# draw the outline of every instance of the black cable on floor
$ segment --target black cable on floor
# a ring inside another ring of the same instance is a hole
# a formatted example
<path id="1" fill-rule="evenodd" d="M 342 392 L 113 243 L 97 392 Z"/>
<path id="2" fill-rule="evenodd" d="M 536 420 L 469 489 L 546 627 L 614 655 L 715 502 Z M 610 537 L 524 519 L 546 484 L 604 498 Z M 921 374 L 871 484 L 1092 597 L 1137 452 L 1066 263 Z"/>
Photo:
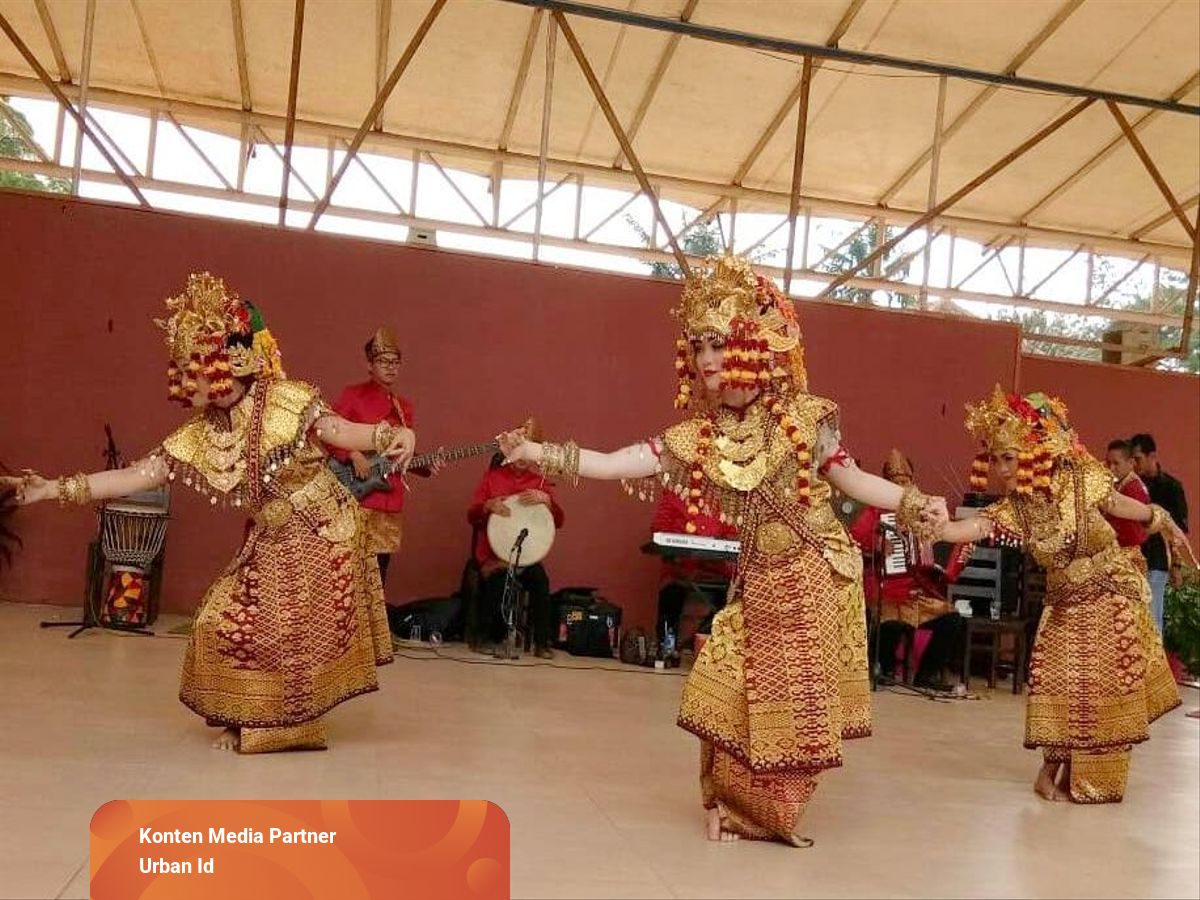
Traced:
<path id="1" fill-rule="evenodd" d="M 647 667 L 627 666 L 620 668 L 592 665 L 566 665 L 540 660 L 522 663 L 508 668 L 524 668 L 547 667 L 571 671 L 593 671 L 650 676 L 659 676 L 665 673 L 679 678 L 687 674 L 681 669 L 667 669 L 661 670 Z M 426 651 L 431 655 L 407 653 L 395 649 L 394 655 L 401 658 L 419 661 L 447 661 L 470 665 L 495 666 L 505 666 L 511 661 L 503 659 L 474 659 L 445 655 L 433 646 Z"/>

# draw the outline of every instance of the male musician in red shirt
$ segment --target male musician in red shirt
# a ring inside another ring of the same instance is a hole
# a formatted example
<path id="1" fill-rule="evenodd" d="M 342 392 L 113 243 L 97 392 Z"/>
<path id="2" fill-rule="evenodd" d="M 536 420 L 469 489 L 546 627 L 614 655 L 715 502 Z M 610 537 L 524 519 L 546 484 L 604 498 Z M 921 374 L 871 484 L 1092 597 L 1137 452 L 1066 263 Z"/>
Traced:
<path id="1" fill-rule="evenodd" d="M 382 325 L 364 346 L 369 375 L 368 381 L 347 386 L 333 403 L 333 409 L 350 422 L 373 424 L 381 421 L 414 429 L 413 405 L 394 390 L 402 359 L 398 343 L 391 329 Z M 360 502 L 364 509 L 368 551 L 377 554 L 381 577 L 385 582 L 391 555 L 399 550 L 402 539 L 402 519 L 406 490 L 402 476 L 397 473 L 387 478 L 392 491 L 376 491 L 366 495 Z M 359 451 L 330 450 L 335 457 L 351 463 L 359 480 L 369 475 L 371 459 Z"/>
<path id="2" fill-rule="evenodd" d="M 467 514 L 468 520 L 475 529 L 474 558 L 480 568 L 481 579 L 478 597 L 477 627 L 486 643 L 494 645 L 502 644 L 508 627 L 500 614 L 508 562 L 497 557 L 490 546 L 486 531 L 488 519 L 493 515 L 510 516 L 511 512 L 504 502 L 507 498 L 516 497 L 518 503 L 528 505 L 541 504 L 550 508 L 556 529 L 562 527 L 565 516 L 554 495 L 553 484 L 537 471 L 519 463 L 504 466 L 502 455 L 496 454 L 474 493 Z M 541 562 L 521 568 L 516 578 L 529 597 L 535 655 L 547 659 L 554 657 L 551 648 L 554 627 L 548 576 Z M 531 419 L 524 427 L 531 440 L 541 441 L 541 428 Z M 469 635 L 473 643 L 480 635 Z"/>
<path id="3" fill-rule="evenodd" d="M 918 658 L 914 681 L 918 686 L 939 687 L 937 677 L 947 664 L 958 657 L 963 629 L 962 618 L 935 588 L 911 568 L 903 574 L 885 575 L 881 585 L 875 570 L 879 562 L 875 559 L 881 510 L 866 506 L 850 528 L 850 535 L 864 552 L 864 587 L 869 610 L 876 610 L 877 590 L 882 592 L 878 644 L 880 670 L 883 678 L 894 678 L 896 648 L 904 632 L 919 629 L 931 631 L 930 641 Z M 882 468 L 882 477 L 903 487 L 913 482 L 914 470 L 910 460 L 899 450 L 891 449 Z"/>
<path id="4" fill-rule="evenodd" d="M 1106 465 L 1113 476 L 1115 490 L 1148 506 L 1151 502 L 1149 491 L 1135 470 L 1132 455 L 1132 448 L 1127 440 L 1117 439 L 1109 443 L 1106 454 Z M 1140 548 L 1149 535 L 1144 523 L 1133 520 L 1107 516 L 1105 517 L 1116 533 L 1119 545 L 1124 548 Z M 1140 552 L 1135 555 L 1140 568 L 1145 569 L 1145 559 Z"/>

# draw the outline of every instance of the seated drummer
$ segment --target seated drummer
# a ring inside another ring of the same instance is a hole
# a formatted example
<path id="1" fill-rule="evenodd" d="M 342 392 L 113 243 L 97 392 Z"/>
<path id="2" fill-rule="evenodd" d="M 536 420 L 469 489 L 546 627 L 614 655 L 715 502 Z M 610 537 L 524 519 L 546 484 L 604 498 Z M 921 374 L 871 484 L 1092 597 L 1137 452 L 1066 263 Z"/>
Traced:
<path id="1" fill-rule="evenodd" d="M 666 627 L 670 627 L 679 647 L 679 630 L 683 609 L 689 596 L 698 596 L 710 606 L 705 619 L 697 625 L 696 633 L 708 634 L 713 615 L 725 605 L 727 588 L 733 573 L 733 562 L 679 557 L 673 560 L 663 559 L 658 597 L 657 634 L 660 644 L 664 640 Z M 652 525 L 652 532 L 684 534 L 687 519 L 684 501 L 673 492 L 665 491 L 661 496 Z M 713 517 L 701 514 L 694 519 L 697 536 L 731 540 L 737 540 L 736 528 Z M 701 591 L 698 586 L 709 588 Z"/>
<path id="2" fill-rule="evenodd" d="M 885 575 L 881 584 L 875 570 L 878 563 L 874 558 L 881 510 L 874 507 L 865 507 L 850 529 L 850 534 L 864 553 L 864 587 L 868 610 L 876 610 L 877 590 L 882 592 L 878 652 L 881 677 L 894 680 L 896 648 L 906 633 L 910 635 L 917 628 L 930 633 L 930 641 L 918 656 L 914 682 L 917 686 L 945 689 L 939 677 L 949 663 L 959 658 L 963 636 L 963 620 L 944 596 L 944 590 L 913 568 L 903 574 Z M 914 470 L 910 460 L 897 449 L 891 449 L 882 468 L 882 477 L 902 487 L 913 483 Z M 922 548 L 922 558 L 932 558 L 931 548 Z"/>
<path id="3" fill-rule="evenodd" d="M 564 514 L 554 495 L 553 484 L 538 472 L 523 463 L 504 464 L 503 456 L 497 453 L 474 493 L 467 515 L 468 521 L 475 527 L 474 558 L 480 568 L 481 577 L 476 615 L 468 617 L 475 622 L 478 633 L 467 636 L 474 649 L 493 649 L 504 641 L 508 628 L 500 612 L 508 563 L 496 556 L 489 543 L 486 531 L 488 519 L 493 515 L 509 517 L 511 513 L 504 501 L 515 496 L 518 503 L 527 505 L 542 504 L 550 508 L 556 528 L 562 528 Z M 520 568 L 517 580 L 528 594 L 536 657 L 548 659 L 554 655 L 551 649 L 554 627 L 548 576 L 543 566 L 539 563 Z M 542 433 L 537 421 L 530 419 L 523 427 L 531 440 L 542 441 Z M 477 647 L 480 638 L 492 647 Z"/>

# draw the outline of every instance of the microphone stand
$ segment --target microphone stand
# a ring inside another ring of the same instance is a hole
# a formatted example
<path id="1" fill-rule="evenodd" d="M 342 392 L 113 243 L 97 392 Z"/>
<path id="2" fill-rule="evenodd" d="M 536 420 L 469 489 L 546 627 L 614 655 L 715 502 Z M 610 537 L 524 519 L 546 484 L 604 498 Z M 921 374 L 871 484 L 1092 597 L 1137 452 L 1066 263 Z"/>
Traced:
<path id="1" fill-rule="evenodd" d="M 501 657 L 508 659 L 517 659 L 521 655 L 517 643 L 517 632 L 515 615 L 519 589 L 517 573 L 523 542 L 529 533 L 527 528 L 521 528 L 510 552 L 501 602 L 501 613 L 507 627 L 506 636 Z"/>
<path id="2" fill-rule="evenodd" d="M 880 654 L 880 642 L 882 627 L 883 570 L 879 562 L 881 555 L 881 547 L 883 536 L 883 522 L 878 520 L 873 535 L 869 560 L 875 583 L 875 615 L 872 629 L 873 635 L 869 642 L 871 651 L 869 660 L 871 692 L 879 691 L 879 678 L 881 673 Z"/>

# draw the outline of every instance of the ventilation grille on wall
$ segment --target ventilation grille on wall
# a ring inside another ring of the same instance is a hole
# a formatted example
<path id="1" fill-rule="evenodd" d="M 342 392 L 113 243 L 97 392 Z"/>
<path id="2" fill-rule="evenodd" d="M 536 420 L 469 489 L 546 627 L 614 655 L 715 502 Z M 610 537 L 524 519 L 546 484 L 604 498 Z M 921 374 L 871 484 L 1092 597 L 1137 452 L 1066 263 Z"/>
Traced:
<path id="1" fill-rule="evenodd" d="M 408 232 L 407 243 L 433 247 L 437 247 L 437 232 L 433 229 L 411 227 Z"/>

